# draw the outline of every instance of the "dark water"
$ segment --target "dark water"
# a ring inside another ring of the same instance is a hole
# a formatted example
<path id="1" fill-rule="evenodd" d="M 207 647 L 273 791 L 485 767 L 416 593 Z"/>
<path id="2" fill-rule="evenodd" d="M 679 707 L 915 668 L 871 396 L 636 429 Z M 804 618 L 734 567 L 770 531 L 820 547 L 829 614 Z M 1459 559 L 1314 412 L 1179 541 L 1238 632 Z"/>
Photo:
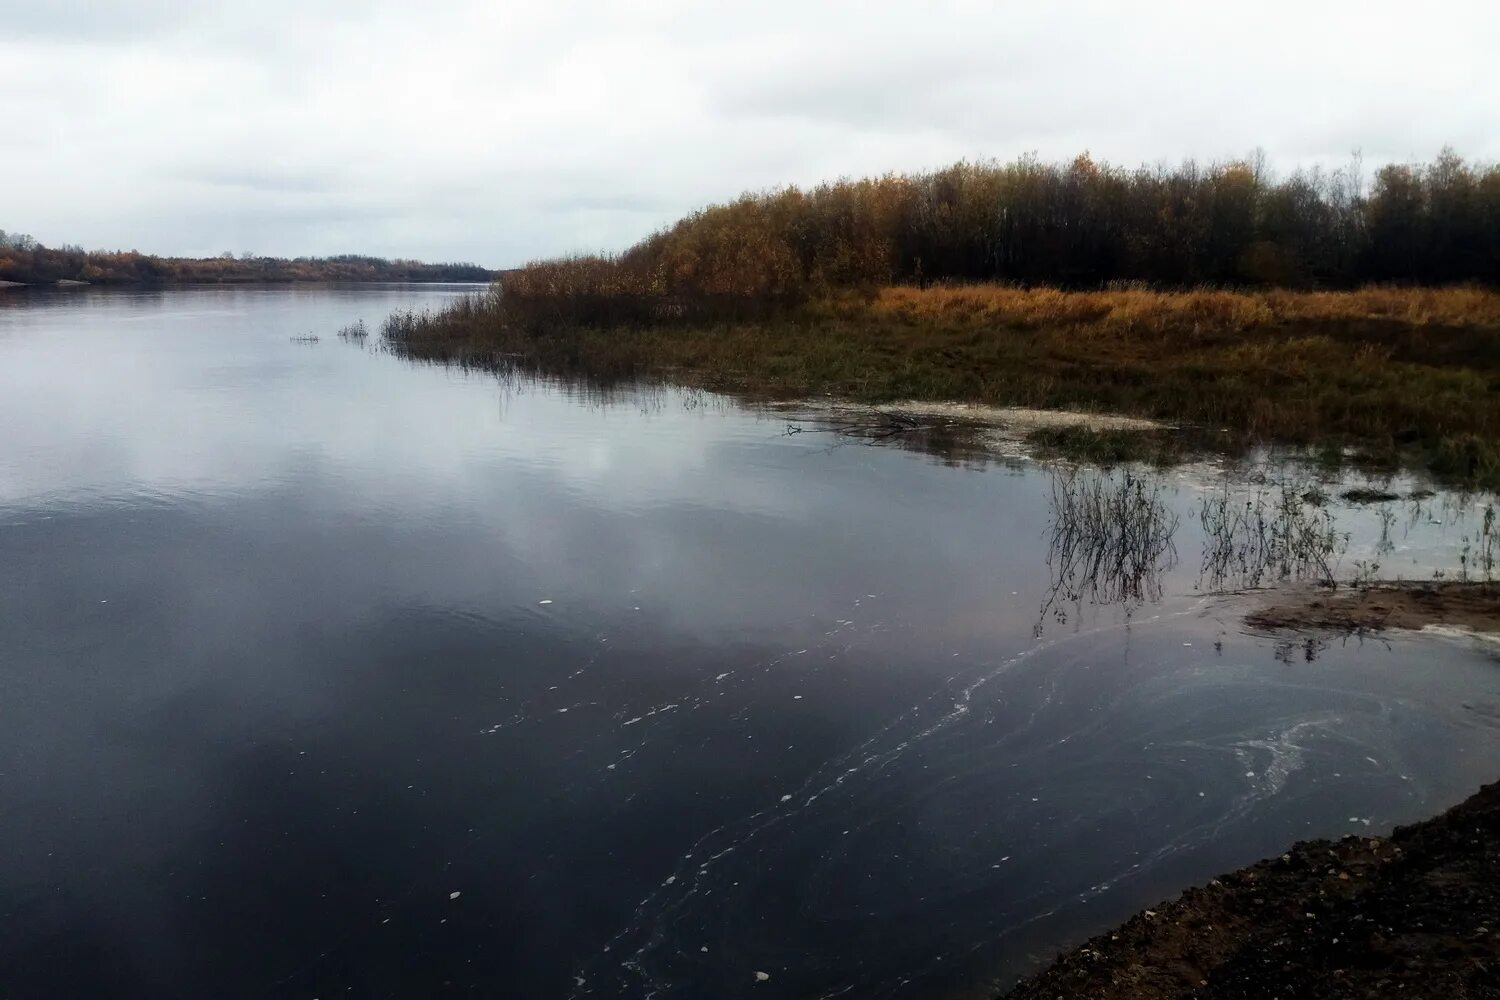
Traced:
<path id="1" fill-rule="evenodd" d="M 920 454 L 853 443 L 687 393 L 640 393 L 602 402 L 543 385 L 411 365 L 332 335 L 343 324 L 457 294 L 456 288 L 365 288 L 0 296 L 0 996 L 477 996 L 868 997 L 976 994 L 1143 905 L 1300 838 L 1380 830 L 1436 812 L 1500 772 L 1500 665 L 1481 649 L 1455 638 L 1312 644 L 1244 634 L 1237 604 L 1198 593 L 1200 483 L 1184 472 L 1152 485 L 1180 523 L 1158 577 L 1132 603 L 1047 613 L 1053 478 L 1040 466 L 952 467 Z M 1419 515 L 1383 557 L 1414 566 L 1456 540 Z"/>

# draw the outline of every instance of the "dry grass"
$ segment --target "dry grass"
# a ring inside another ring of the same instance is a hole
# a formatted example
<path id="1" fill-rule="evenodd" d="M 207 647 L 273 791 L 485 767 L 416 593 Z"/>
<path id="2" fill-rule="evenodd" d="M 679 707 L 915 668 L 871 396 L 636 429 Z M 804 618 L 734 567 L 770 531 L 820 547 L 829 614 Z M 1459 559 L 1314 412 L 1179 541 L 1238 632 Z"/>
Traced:
<path id="1" fill-rule="evenodd" d="M 1112 332 L 1180 333 L 1196 329 L 1222 334 L 1293 323 L 1341 323 L 1388 320 L 1414 326 L 1500 327 L 1500 293 L 1479 287 L 1417 288 L 1374 286 L 1349 291 L 1233 290 L 1204 289 L 1180 292 L 1133 289 L 1097 291 L 1066 291 L 1050 287 L 1028 288 L 999 285 L 958 285 L 928 287 L 898 286 L 881 289 L 873 301 L 873 311 L 890 313 L 909 321 L 967 321 L 1009 326 L 1103 329 Z"/>

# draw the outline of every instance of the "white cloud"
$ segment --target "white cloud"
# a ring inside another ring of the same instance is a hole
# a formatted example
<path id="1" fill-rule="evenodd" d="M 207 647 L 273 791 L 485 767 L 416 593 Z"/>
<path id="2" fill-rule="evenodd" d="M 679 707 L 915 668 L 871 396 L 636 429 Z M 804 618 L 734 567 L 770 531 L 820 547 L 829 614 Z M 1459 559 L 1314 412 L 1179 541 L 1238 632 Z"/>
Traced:
<path id="1" fill-rule="evenodd" d="M 807 4 L 559 3 L 521 5 L 267 0 L 203 5 L 0 2 L 0 62 L 7 82 L 0 92 L 0 188 L 9 193 L 2 225 L 49 241 L 189 254 L 236 250 L 286 254 L 356 251 L 511 265 L 536 255 L 622 245 L 700 204 L 752 188 L 939 165 L 960 157 L 1070 156 L 1083 148 L 1120 163 L 1225 157 L 1262 145 L 1279 164 L 1337 161 L 1359 146 L 1369 162 L 1431 156 L 1445 142 L 1476 158 L 1500 158 L 1500 90 L 1487 86 L 1490 53 L 1500 49 L 1500 9 L 1486 0 L 1439 0 L 1420 11 L 1392 3 L 1264 3 L 1257 5 L 1062 3 Z"/>

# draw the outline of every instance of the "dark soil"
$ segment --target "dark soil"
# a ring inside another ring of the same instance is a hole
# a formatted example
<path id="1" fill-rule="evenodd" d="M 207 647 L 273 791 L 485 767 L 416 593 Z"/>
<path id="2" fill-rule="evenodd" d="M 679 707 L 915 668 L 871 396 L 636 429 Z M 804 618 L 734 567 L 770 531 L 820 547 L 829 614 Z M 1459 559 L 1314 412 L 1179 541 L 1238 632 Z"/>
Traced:
<path id="1" fill-rule="evenodd" d="M 1355 837 L 1299 843 L 1285 855 L 1239 870 L 1140 914 L 1112 932 L 1094 938 L 1007 994 L 1009 1000 L 1188 998 L 1250 1000 L 1309 998 L 1500 998 L 1500 782 L 1434 819 L 1396 830 L 1390 838 Z"/>
<path id="2" fill-rule="evenodd" d="M 1376 631 L 1389 628 L 1418 629 L 1428 625 L 1458 626 L 1481 632 L 1500 632 L 1500 583 L 1447 582 L 1389 584 L 1335 591 L 1282 592 L 1274 603 L 1249 612 L 1244 621 L 1254 628 L 1273 630 L 1287 629 L 1344 632 Z"/>

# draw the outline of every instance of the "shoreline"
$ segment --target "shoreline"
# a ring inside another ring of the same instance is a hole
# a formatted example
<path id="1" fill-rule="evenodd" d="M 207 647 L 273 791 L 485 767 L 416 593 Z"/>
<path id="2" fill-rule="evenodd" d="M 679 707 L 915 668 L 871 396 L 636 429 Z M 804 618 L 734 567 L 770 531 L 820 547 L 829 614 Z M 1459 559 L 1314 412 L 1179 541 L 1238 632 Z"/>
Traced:
<path id="1" fill-rule="evenodd" d="M 1394 996 L 1492 997 L 1500 986 L 1500 818 L 1500 785 L 1497 781 L 1434 818 L 1395 829 L 1390 836 L 1301 841 L 1284 854 L 1236 870 L 1140 913 L 1058 957 L 1046 968 L 1003 994 L 1005 1000 L 1054 1000 L 1060 996 L 1104 1000 L 1156 1000 L 1282 997 L 1384 998 Z"/>
<path id="2" fill-rule="evenodd" d="M 1165 457 L 1184 450 L 1236 452 L 1260 445 L 1300 446 L 1372 466 L 1422 468 L 1444 481 L 1489 489 L 1500 482 L 1500 331 L 1500 293 L 1480 288 L 1369 288 L 1337 292 L 1186 290 L 1071 291 L 998 285 L 893 287 L 831 294 L 805 303 L 717 321 L 666 318 L 647 322 L 589 323 L 568 320 L 569 299 L 558 298 L 553 318 L 536 301 L 521 310 L 504 284 L 499 291 L 470 298 L 436 313 L 396 313 L 385 323 L 384 340 L 394 353 L 409 359 L 545 375 L 603 387 L 655 379 L 773 402 L 829 397 L 880 408 L 945 408 L 959 420 L 963 409 L 1088 412 L 1150 423 L 1157 429 L 1079 426 L 1036 428 L 1040 442 L 1063 454 L 1114 460 Z"/>
<path id="3" fill-rule="evenodd" d="M 1236 1000 L 1253 997 L 1312 995 L 1367 1000 L 1392 996 L 1492 997 L 1500 993 L 1500 787 L 1496 781 L 1432 818 L 1395 828 L 1390 835 L 1299 841 L 1281 855 L 1254 862 L 1187 889 L 1064 952 L 1002 994 L 1003 1000 L 1049 1000 L 1078 997 L 1093 1000 Z M 1480 641 L 1500 652 L 1500 583 L 1449 581 L 1384 581 L 1356 587 L 1283 586 L 1241 595 L 1255 603 L 1242 615 L 1246 625 L 1259 632 L 1360 635 L 1391 630 Z"/>
<path id="4" fill-rule="evenodd" d="M 384 278 L 330 277 L 304 278 L 285 277 L 281 278 L 235 278 L 219 280 L 124 280 L 86 281 L 67 279 L 39 282 L 23 282 L 0 280 L 0 290 L 22 289 L 47 291 L 62 288 L 145 289 L 179 289 L 226 286 L 366 284 L 468 285 L 478 287 L 488 286 L 486 281 L 442 278 Z"/>

